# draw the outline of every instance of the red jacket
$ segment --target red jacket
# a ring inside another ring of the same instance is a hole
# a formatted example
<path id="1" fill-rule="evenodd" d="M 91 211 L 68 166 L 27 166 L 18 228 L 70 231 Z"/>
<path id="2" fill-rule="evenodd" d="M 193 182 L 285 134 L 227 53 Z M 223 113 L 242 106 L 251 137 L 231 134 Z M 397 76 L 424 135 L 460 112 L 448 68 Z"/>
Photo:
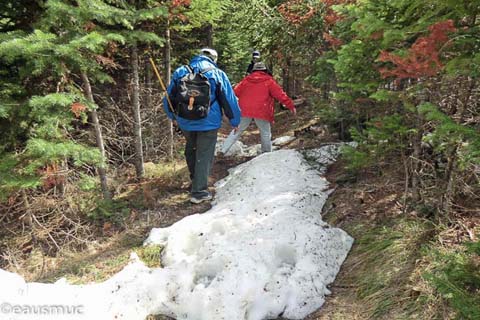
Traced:
<path id="1" fill-rule="evenodd" d="M 234 89 L 236 95 L 239 99 L 239 103 L 242 117 L 256 118 L 266 120 L 273 123 L 274 119 L 274 98 L 289 109 L 293 111 L 295 107 L 292 100 L 287 95 L 273 78 L 272 76 L 262 71 L 256 71 L 245 77 Z"/>

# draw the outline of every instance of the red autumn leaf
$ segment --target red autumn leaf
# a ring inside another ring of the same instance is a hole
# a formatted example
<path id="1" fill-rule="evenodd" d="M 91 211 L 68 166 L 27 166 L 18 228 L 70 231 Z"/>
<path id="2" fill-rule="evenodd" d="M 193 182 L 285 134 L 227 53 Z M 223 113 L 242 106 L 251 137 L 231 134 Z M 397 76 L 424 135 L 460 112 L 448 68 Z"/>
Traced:
<path id="1" fill-rule="evenodd" d="M 65 178 L 64 174 L 59 173 L 59 169 L 57 163 L 53 163 L 49 165 L 46 165 L 45 169 L 41 169 L 40 172 L 43 176 L 42 181 L 42 185 L 45 190 L 48 190 L 55 186 L 63 184 L 65 182 Z"/>
<path id="2" fill-rule="evenodd" d="M 429 35 L 418 38 L 408 51 L 408 54 L 404 57 L 385 51 L 381 51 L 378 60 L 382 62 L 389 62 L 395 65 L 394 69 L 383 67 L 379 69 L 380 74 L 385 78 L 391 76 L 395 77 L 399 80 L 405 78 L 418 78 L 426 76 L 435 76 L 443 67 L 440 58 L 440 54 L 439 50 L 449 41 L 449 34 L 456 31 L 452 20 L 442 21 L 429 27 Z"/>
<path id="3" fill-rule="evenodd" d="M 186 7 L 190 6 L 191 2 L 191 0 L 172 0 L 171 8 L 176 8 L 181 6 Z"/>
<path id="4" fill-rule="evenodd" d="M 100 55 L 95 55 L 95 59 L 98 63 L 111 68 L 115 69 L 119 67 L 119 66 L 114 60 L 104 56 Z"/>
<path id="5" fill-rule="evenodd" d="M 91 22 L 86 23 L 84 26 L 84 30 L 88 32 L 89 32 L 96 28 L 96 24 L 90 21 Z"/>
<path id="6" fill-rule="evenodd" d="M 334 37 L 328 33 L 326 32 L 323 33 L 323 38 L 328 42 L 329 42 L 332 47 L 335 48 L 336 48 L 342 45 L 344 43 L 339 39 Z"/>
<path id="7" fill-rule="evenodd" d="M 324 21 L 326 26 L 330 28 L 334 26 L 335 24 L 343 19 L 343 17 L 336 12 L 331 8 L 335 5 L 346 4 L 354 3 L 357 1 L 355 0 L 324 0 L 322 1 L 325 7 Z"/>
<path id="8" fill-rule="evenodd" d="M 307 4 L 304 4 L 304 1 L 298 0 L 291 0 L 282 4 L 278 8 L 279 13 L 290 23 L 296 25 L 300 24 L 308 20 L 315 14 L 317 10 L 313 7 Z"/>
<path id="9" fill-rule="evenodd" d="M 74 113 L 75 117 L 79 118 L 82 112 L 83 112 L 87 109 L 86 106 L 80 103 L 76 102 L 71 105 L 71 111 Z"/>

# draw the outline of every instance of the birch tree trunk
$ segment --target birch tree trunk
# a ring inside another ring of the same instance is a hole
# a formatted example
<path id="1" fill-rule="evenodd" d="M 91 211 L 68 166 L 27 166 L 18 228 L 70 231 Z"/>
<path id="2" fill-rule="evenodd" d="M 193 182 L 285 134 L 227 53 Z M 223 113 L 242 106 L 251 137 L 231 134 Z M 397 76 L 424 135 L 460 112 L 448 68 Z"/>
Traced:
<path id="1" fill-rule="evenodd" d="M 141 178 L 144 173 L 144 160 L 143 155 L 141 123 L 140 104 L 140 95 L 139 76 L 138 53 L 138 48 L 135 44 L 132 48 L 131 57 L 132 69 L 133 83 L 132 90 L 133 88 L 132 97 L 132 109 L 134 117 L 134 143 L 136 155 L 135 156 L 135 166 L 137 178 Z"/>
<path id="2" fill-rule="evenodd" d="M 107 162 L 103 138 L 99 121 L 98 116 L 96 109 L 91 110 L 92 121 L 97 145 L 99 149 L 103 159 L 105 161 L 104 165 L 97 167 L 97 171 L 100 177 L 101 187 L 104 199 L 111 199 L 111 195 L 108 189 L 107 176 L 106 177 Z M 92 103 L 95 104 L 90 83 L 86 72 L 82 72 L 81 75 L 84 86 L 86 98 Z"/>

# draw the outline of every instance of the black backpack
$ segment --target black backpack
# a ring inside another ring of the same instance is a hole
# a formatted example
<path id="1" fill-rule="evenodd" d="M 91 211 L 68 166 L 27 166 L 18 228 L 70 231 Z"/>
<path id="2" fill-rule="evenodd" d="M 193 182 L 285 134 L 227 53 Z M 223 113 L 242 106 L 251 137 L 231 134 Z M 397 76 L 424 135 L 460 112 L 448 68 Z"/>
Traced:
<path id="1" fill-rule="evenodd" d="M 209 71 L 215 69 L 214 67 L 208 68 L 198 73 L 194 72 L 191 67 L 187 65 L 186 68 L 190 72 L 180 79 L 178 81 L 173 91 L 173 98 L 175 111 L 179 117 L 191 120 L 198 120 L 206 117 L 210 109 L 210 83 L 208 79 L 204 74 Z"/>

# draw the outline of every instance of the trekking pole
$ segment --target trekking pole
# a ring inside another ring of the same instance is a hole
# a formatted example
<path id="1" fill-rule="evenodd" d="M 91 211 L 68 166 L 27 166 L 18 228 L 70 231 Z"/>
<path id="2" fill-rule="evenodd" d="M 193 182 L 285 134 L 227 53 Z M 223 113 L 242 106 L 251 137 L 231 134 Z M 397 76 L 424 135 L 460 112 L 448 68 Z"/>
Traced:
<path id="1" fill-rule="evenodd" d="M 174 119 L 175 120 L 176 120 L 175 113 L 169 96 L 168 92 L 164 83 L 155 64 L 153 59 L 150 57 L 149 59 L 151 64 L 158 79 L 162 88 L 165 92 L 170 111 L 172 112 Z"/>
<path id="2" fill-rule="evenodd" d="M 178 125 L 176 125 L 177 120 L 176 118 L 174 109 L 169 96 L 168 92 L 164 83 L 161 77 L 154 61 L 150 56 L 149 60 L 159 81 L 161 86 L 165 93 L 169 108 L 172 113 L 173 119 L 173 126 L 175 130 L 175 132 L 179 133 L 183 133 L 182 132 Z M 174 172 L 176 172 L 176 164 L 174 161 Z M 173 144 L 173 149 L 175 149 L 175 147 Z"/>

